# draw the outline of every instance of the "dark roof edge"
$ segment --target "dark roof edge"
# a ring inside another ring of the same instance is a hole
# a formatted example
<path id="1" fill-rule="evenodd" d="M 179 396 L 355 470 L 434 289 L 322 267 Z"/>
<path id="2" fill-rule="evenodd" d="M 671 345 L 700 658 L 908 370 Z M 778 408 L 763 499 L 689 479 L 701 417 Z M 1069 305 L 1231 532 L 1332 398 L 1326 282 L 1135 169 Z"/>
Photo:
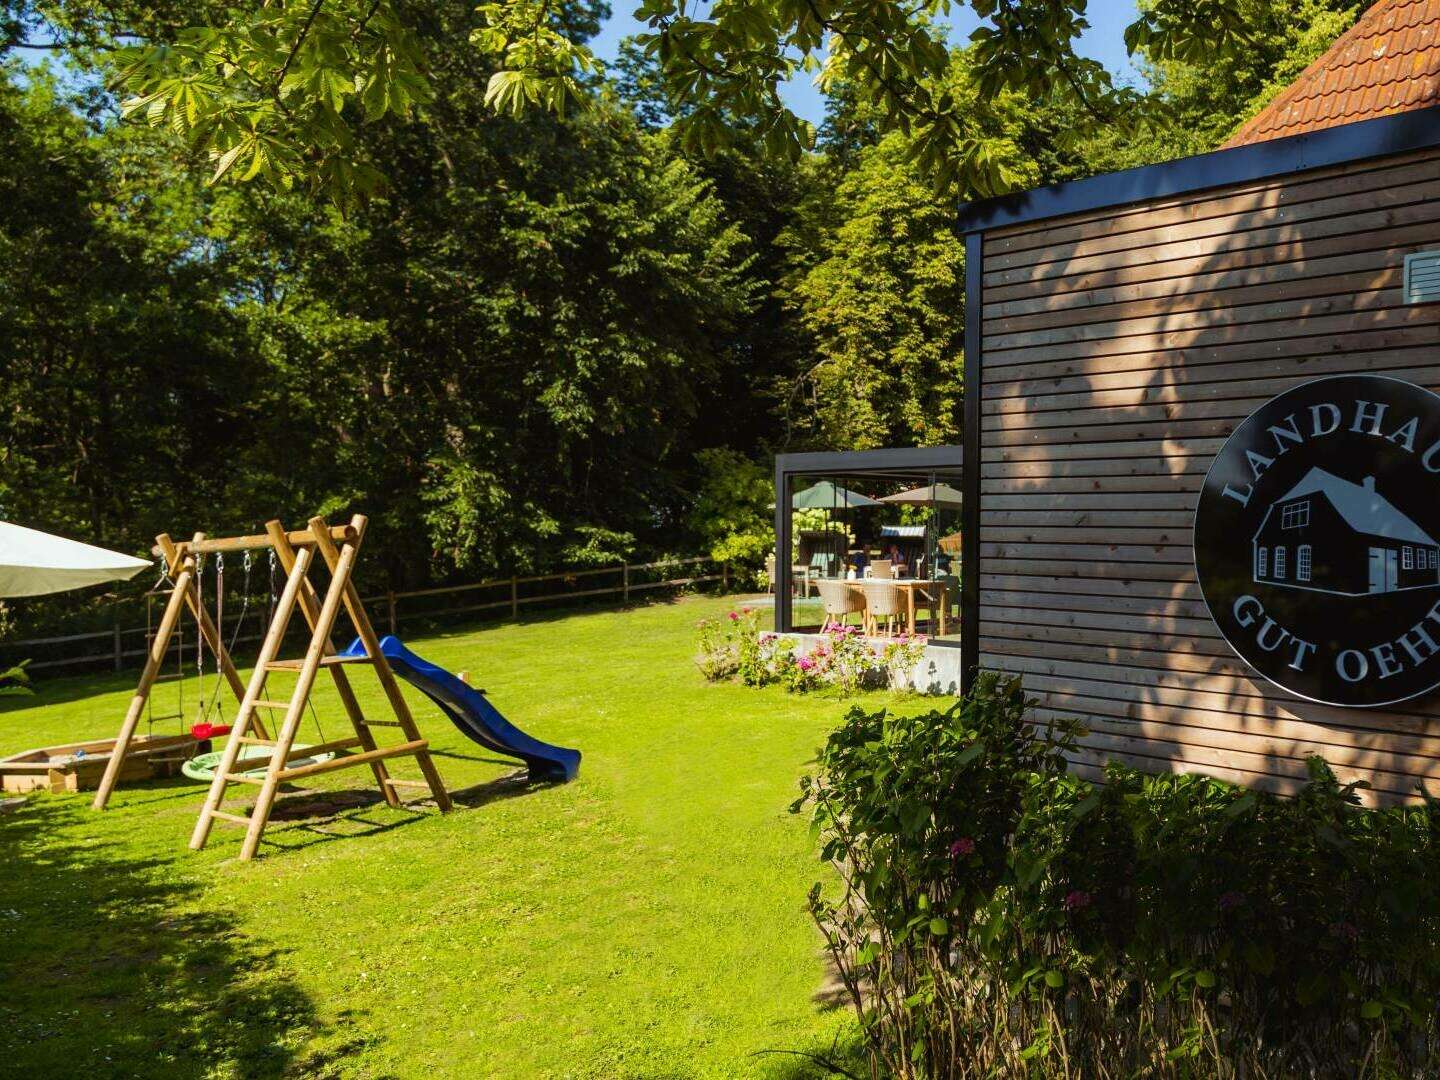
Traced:
<path id="1" fill-rule="evenodd" d="M 964 452 L 961 447 L 952 445 L 927 447 L 888 448 L 854 451 L 827 451 L 784 453 L 776 455 L 777 469 L 789 473 L 843 472 L 848 469 L 863 471 L 868 469 L 947 468 L 960 466 Z"/>
<path id="2" fill-rule="evenodd" d="M 1146 166 L 1086 178 L 962 205 L 958 214 L 960 230 L 967 233 L 1141 202 L 1440 145 L 1440 105 Z"/>

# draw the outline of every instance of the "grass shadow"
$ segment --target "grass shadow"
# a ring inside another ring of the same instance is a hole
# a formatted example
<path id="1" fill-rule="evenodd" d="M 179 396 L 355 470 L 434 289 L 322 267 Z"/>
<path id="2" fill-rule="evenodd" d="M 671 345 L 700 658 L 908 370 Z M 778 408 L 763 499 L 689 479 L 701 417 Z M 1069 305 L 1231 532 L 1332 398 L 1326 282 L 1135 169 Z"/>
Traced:
<path id="1" fill-rule="evenodd" d="M 384 805 L 379 791 L 367 789 L 300 791 L 277 799 L 270 816 L 271 822 L 289 826 L 267 833 L 261 845 L 279 852 L 300 850 L 324 843 L 386 833 L 424 819 L 437 812 L 433 800 L 427 796 L 403 803 L 399 810 L 410 815 L 397 820 L 378 820 L 363 816 L 365 812 Z M 495 802 L 522 796 L 539 789 L 557 785 L 558 781 L 531 781 L 524 768 L 499 778 L 450 792 L 455 806 L 473 810 Z"/>
<path id="2" fill-rule="evenodd" d="M 517 763 L 516 759 L 497 757 L 488 757 L 431 748 L 430 752 L 431 756 L 454 760 L 514 767 Z"/>
<path id="3" fill-rule="evenodd" d="M 272 807 L 269 822 L 281 828 L 268 828 L 261 842 L 261 850 L 276 854 L 301 850 L 336 841 L 378 836 L 425 819 L 434 811 L 434 804 L 427 799 L 417 799 L 392 810 L 385 806 L 383 797 L 377 789 L 318 790 L 313 789 L 296 789 L 281 795 Z M 379 820 L 364 815 L 375 808 L 408 815 L 397 819 Z"/>
<path id="4" fill-rule="evenodd" d="M 562 781 L 531 781 L 525 769 L 521 769 L 501 777 L 452 792 L 452 800 L 458 805 L 471 809 L 476 809 L 492 803 L 522 796 L 541 789 L 560 785 Z"/>
<path id="5" fill-rule="evenodd" d="M 7 1075 L 198 1078 L 221 1074 L 260 1077 L 315 1075 L 316 1060 L 304 1054 L 306 1044 L 327 1034 L 313 1002 L 283 971 L 283 955 L 247 939 L 234 916 L 224 911 L 195 909 L 203 883 L 170 876 L 161 860 L 118 856 L 114 848 L 84 841 L 76 819 L 86 811 L 76 801 L 42 798 L 0 818 L 0 983 L 0 1041 Z M 363 1050 L 363 1045 L 345 1044 L 324 1049 L 325 1069 Z"/>
<path id="6" fill-rule="evenodd" d="M 809 1049 L 766 1049 L 751 1055 L 752 1071 L 771 1080 L 823 1080 L 837 1077 L 852 1080 L 871 1080 L 872 1074 L 862 1038 L 855 1032 L 837 1035 L 828 1043 L 818 1043 Z"/>

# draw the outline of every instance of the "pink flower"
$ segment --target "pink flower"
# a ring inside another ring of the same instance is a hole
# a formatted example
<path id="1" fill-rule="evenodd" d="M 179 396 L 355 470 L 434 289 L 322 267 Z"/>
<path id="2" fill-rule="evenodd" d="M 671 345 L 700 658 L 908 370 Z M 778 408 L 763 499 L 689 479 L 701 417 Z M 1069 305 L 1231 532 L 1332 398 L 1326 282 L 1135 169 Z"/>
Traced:
<path id="1" fill-rule="evenodd" d="M 740 610 L 742 614 L 747 615 L 751 613 L 752 609 L 749 607 L 742 607 Z"/>
<path id="2" fill-rule="evenodd" d="M 1065 896 L 1063 903 L 1065 910 L 1072 913 L 1089 907 L 1092 901 L 1092 897 L 1088 892 L 1081 890 L 1073 890 Z"/>
<path id="3" fill-rule="evenodd" d="M 731 621 L 737 621 L 741 617 L 736 611 L 731 611 L 728 616 Z"/>
<path id="4" fill-rule="evenodd" d="M 964 857 L 973 854 L 976 846 L 974 840 L 968 837 L 962 837 L 951 844 L 949 850 L 952 858 Z"/>
<path id="5" fill-rule="evenodd" d="M 759 641 L 763 644 L 768 644 L 776 640 L 777 636 L 776 634 L 767 632 L 760 635 Z"/>
<path id="6" fill-rule="evenodd" d="M 815 665 L 813 660 L 808 657 L 802 657 L 798 660 L 797 665 L 801 671 L 808 672 L 813 669 Z"/>

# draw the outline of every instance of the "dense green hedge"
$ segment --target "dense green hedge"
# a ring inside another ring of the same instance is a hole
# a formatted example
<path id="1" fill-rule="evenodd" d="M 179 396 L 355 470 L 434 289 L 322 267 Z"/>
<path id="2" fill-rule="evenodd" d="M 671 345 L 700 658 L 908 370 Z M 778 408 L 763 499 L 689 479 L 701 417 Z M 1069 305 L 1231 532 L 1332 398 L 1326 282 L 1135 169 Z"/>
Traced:
<path id="1" fill-rule="evenodd" d="M 1437 993 L 1440 989 L 1440 804 L 1369 811 L 1319 758 L 1310 761 L 1310 781 L 1297 798 L 1276 798 L 1197 776 L 1152 776 L 1112 765 L 1102 786 L 1069 774 L 1064 753 L 1076 734 L 1032 726 L 1019 682 L 991 678 L 950 710 L 908 718 L 854 708 L 826 744 L 794 810 L 811 813 L 824 858 L 839 869 L 841 890 L 813 889 L 810 905 L 859 1015 L 877 1068 L 895 1076 L 1433 1076 L 1440 1072 Z"/>

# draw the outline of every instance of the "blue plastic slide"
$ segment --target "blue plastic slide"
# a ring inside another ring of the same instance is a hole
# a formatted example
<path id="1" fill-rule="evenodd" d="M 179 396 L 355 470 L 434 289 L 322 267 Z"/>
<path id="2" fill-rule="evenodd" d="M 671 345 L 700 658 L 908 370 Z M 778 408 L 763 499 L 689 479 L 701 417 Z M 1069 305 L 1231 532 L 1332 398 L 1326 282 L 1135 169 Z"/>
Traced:
<path id="1" fill-rule="evenodd" d="M 488 701 L 483 691 L 472 688 L 455 676 L 415 655 L 395 636 L 385 636 L 379 644 L 396 674 L 410 683 L 436 703 L 462 733 L 477 743 L 495 752 L 522 759 L 527 766 L 531 780 L 568 781 L 576 777 L 581 759 L 580 751 L 550 745 L 536 740 L 515 727 Z M 346 655 L 365 655 L 364 643 L 358 638 L 344 651 Z"/>

